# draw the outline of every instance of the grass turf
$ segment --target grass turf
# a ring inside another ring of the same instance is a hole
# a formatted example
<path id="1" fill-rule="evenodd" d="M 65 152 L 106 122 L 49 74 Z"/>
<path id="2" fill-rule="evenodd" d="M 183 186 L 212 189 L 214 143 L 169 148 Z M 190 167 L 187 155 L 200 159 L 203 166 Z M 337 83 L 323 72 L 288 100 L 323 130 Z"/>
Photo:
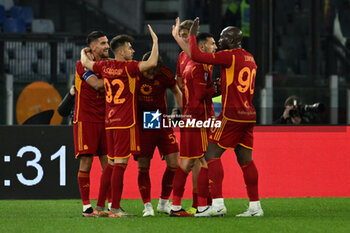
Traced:
<path id="1" fill-rule="evenodd" d="M 225 217 L 207 218 L 171 218 L 164 214 L 156 213 L 155 217 L 141 218 L 143 209 L 142 200 L 122 200 L 122 205 L 127 212 L 138 214 L 138 218 L 81 218 L 81 200 L 0 200 L 1 211 L 0 218 L 0 232 L 13 232 L 38 233 L 54 232 L 75 233 L 104 232 L 133 233 L 140 232 L 147 233 L 196 232 L 206 233 L 211 232 L 254 232 L 258 233 L 263 232 L 299 232 L 350 232 L 350 198 L 268 198 L 261 201 L 265 213 L 265 217 L 247 218 L 238 218 L 234 215 L 246 210 L 248 201 L 244 199 L 226 199 L 225 203 L 229 213 Z M 183 200 L 183 206 L 190 206 L 191 200 Z M 152 201 L 155 210 L 157 205 L 157 200 Z M 93 206 L 97 203 L 93 201 Z"/>

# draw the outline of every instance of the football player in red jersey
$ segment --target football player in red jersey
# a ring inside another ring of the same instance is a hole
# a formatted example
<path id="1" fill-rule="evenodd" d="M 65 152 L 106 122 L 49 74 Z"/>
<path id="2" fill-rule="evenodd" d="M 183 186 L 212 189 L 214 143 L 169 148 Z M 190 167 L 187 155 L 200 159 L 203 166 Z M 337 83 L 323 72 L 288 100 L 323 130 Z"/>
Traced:
<path id="1" fill-rule="evenodd" d="M 103 86 L 103 81 L 100 76 L 84 68 L 79 60 L 76 65 L 75 82 L 75 107 L 73 123 L 74 135 L 75 155 L 80 161 L 78 176 L 78 181 L 81 197 L 83 204 L 83 216 L 88 217 L 92 216 L 93 210 L 91 206 L 89 197 L 90 187 L 90 172 L 94 154 L 99 157 L 102 169 L 107 165 L 107 146 L 105 134 L 104 120 L 105 114 L 105 96 Z M 104 32 L 98 31 L 92 31 L 87 37 L 87 43 L 90 48 L 89 56 L 95 61 L 103 60 L 108 58 L 108 51 L 109 47 L 108 40 Z"/>
<path id="2" fill-rule="evenodd" d="M 183 97 L 183 116 L 182 120 L 186 121 L 191 120 L 204 122 L 214 117 L 213 104 L 211 99 L 214 93 L 214 89 L 212 83 L 212 71 L 213 67 L 208 65 L 199 63 L 189 60 L 182 77 Z M 195 163 L 200 160 L 205 171 L 207 166 L 203 156 L 206 151 L 208 142 L 208 136 L 209 127 L 189 127 L 181 128 L 180 166 L 177 170 L 174 179 L 173 204 L 170 216 L 186 217 L 193 216 L 183 210 L 181 205 L 181 201 L 183 194 L 187 177 Z M 198 180 L 197 189 L 204 189 L 198 191 L 198 209 L 206 208 L 209 190 L 208 185 L 208 177 L 202 171 L 202 175 L 198 176 Z M 198 45 L 199 49 L 204 52 L 213 53 L 217 48 L 212 34 L 208 33 L 200 33 L 197 37 Z"/>
<path id="3" fill-rule="evenodd" d="M 195 164 L 192 168 L 192 184 L 193 188 L 192 192 L 193 198 L 192 207 L 186 210 L 193 215 L 196 211 L 198 198 L 197 184 L 197 180 L 198 176 L 201 166 L 199 160 L 195 160 Z M 191 60 L 183 50 L 179 55 L 178 57 L 176 73 L 176 80 L 179 87 L 182 88 L 182 77 L 186 67 L 189 60 Z M 178 35 L 186 44 L 188 44 L 189 34 L 189 30 L 194 22 L 191 20 L 184 20 L 183 22 L 179 23 L 179 27 L 171 33 L 174 33 Z M 173 114 L 177 114 L 178 113 L 177 108 L 173 109 Z"/>
<path id="4" fill-rule="evenodd" d="M 182 83 L 181 79 L 186 66 L 188 61 L 190 60 L 190 57 L 183 51 L 179 54 L 178 58 L 176 72 L 176 81 L 180 88 L 182 87 Z M 187 43 L 188 43 L 189 35 L 189 31 L 193 23 L 193 21 L 191 20 L 185 20 L 180 24 L 178 30 L 177 28 L 176 33 L 178 33 L 178 36 Z"/>
<path id="5" fill-rule="evenodd" d="M 175 172 L 179 165 L 179 150 L 177 141 L 172 128 L 163 127 L 162 120 L 167 121 L 167 109 L 166 92 L 169 87 L 174 96 L 177 104 L 182 109 L 182 94 L 177 85 L 173 74 L 169 68 L 163 65 L 161 57 L 159 57 L 157 67 L 144 72 L 140 80 L 138 91 L 138 113 L 141 143 L 141 153 L 138 155 L 134 155 L 134 159 L 138 161 L 138 183 L 140 192 L 145 208 L 143 212 L 143 216 L 154 216 L 154 211 L 150 200 L 151 183 L 149 174 L 150 164 L 155 148 L 157 147 L 161 156 L 166 162 L 167 166 L 163 175 L 161 194 L 157 208 L 158 212 L 170 213 L 169 197 L 171 193 L 173 185 L 173 179 Z M 148 112 L 155 112 L 157 111 L 161 113 L 158 123 L 160 128 L 154 129 L 150 129 L 143 126 L 144 114 Z M 143 62 L 149 58 L 151 52 L 147 52 L 142 58 Z"/>
<path id="6" fill-rule="evenodd" d="M 107 138 L 108 152 L 108 157 L 114 160 L 114 167 L 111 177 L 112 203 L 110 217 L 123 217 L 134 216 L 124 211 L 120 206 L 123 184 L 125 170 L 130 156 L 133 154 L 138 154 L 140 150 L 139 134 L 137 124 L 137 95 L 136 88 L 140 78 L 139 77 L 142 73 L 156 66 L 158 59 L 158 39 L 152 28 L 148 25 L 153 42 L 151 55 L 147 61 L 138 62 L 132 60 L 134 51 L 131 45 L 132 37 L 125 35 L 121 35 L 114 37 L 111 41 L 111 49 L 115 55 L 115 59 L 96 62 L 89 60 L 86 54 L 86 48 L 81 51 L 81 61 L 84 66 L 90 70 L 102 75 L 104 82 L 106 98 L 106 109 L 105 122 Z"/>
<path id="7" fill-rule="evenodd" d="M 263 216 L 264 214 L 260 204 L 258 189 L 258 171 L 252 159 L 253 139 L 253 130 L 256 120 L 256 112 L 252 102 L 254 92 L 256 72 L 257 66 L 253 56 L 241 47 L 242 35 L 242 31 L 238 28 L 231 26 L 224 28 L 220 35 L 219 45 L 223 50 L 212 54 L 202 53 L 197 47 L 195 36 L 200 20 L 196 18 L 190 30 L 190 51 L 187 52 L 193 60 L 215 65 L 220 65 L 221 77 L 222 105 L 222 110 L 218 119 L 222 121 L 221 128 L 212 128 L 209 138 L 208 150 L 205 155 L 208 165 L 208 175 L 211 185 L 211 194 L 213 198 L 212 206 L 197 216 L 212 216 L 225 215 L 227 211 L 224 202 L 222 194 L 223 168 L 220 158 L 223 152 L 227 149 L 234 149 L 238 162 L 241 167 L 248 195 L 250 201 L 248 209 L 244 213 L 236 215 L 241 217 L 256 216 Z M 179 45 L 183 47 L 182 42 L 179 38 L 175 38 Z M 189 48 L 184 47 L 185 51 Z"/>

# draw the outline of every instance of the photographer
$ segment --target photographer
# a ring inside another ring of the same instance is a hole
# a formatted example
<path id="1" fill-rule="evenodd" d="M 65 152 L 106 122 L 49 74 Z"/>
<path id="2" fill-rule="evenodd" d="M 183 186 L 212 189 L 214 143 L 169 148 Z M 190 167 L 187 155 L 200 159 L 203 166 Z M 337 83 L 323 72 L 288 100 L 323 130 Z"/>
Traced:
<path id="1" fill-rule="evenodd" d="M 58 113 L 63 117 L 65 117 L 69 116 L 69 125 L 72 122 L 74 114 L 75 96 L 75 87 L 73 83 L 68 93 L 65 96 L 62 101 L 59 105 L 57 111 L 58 109 Z"/>
<path id="2" fill-rule="evenodd" d="M 316 103 L 312 105 L 302 105 L 302 103 L 298 97 L 296 96 L 291 96 L 286 99 L 285 104 L 285 109 L 282 116 L 277 120 L 274 122 L 277 124 L 291 124 L 295 125 L 304 124 L 320 124 L 321 122 L 319 113 L 322 113 L 324 110 L 324 105 L 320 103 Z"/>

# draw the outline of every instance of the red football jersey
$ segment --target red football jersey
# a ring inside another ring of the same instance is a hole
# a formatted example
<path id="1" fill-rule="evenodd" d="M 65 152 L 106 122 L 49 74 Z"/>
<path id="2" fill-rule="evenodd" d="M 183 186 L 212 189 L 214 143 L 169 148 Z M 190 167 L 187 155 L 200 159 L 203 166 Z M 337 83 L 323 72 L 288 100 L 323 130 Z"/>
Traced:
<path id="1" fill-rule="evenodd" d="M 167 114 L 166 89 L 171 88 L 176 85 L 176 81 L 172 72 L 168 67 L 162 66 L 160 69 L 160 73 L 153 78 L 152 80 L 145 77 L 141 77 L 140 79 L 138 91 L 138 110 L 140 114 L 143 114 L 143 111 L 156 111 L 158 108 L 162 114 Z"/>
<path id="2" fill-rule="evenodd" d="M 104 81 L 106 100 L 106 115 L 105 117 L 106 129 L 129 128 L 133 126 L 136 122 L 137 103 L 136 100 L 136 85 L 139 79 L 140 72 L 139 67 L 140 62 L 132 61 L 105 60 L 96 62 L 93 67 L 94 72 L 102 75 Z"/>
<path id="3" fill-rule="evenodd" d="M 182 79 L 183 95 L 183 115 L 188 116 L 201 120 L 206 120 L 214 116 L 214 113 L 212 99 L 213 91 L 212 82 L 212 78 L 213 66 L 204 64 L 197 63 L 192 60 L 189 60 L 185 69 L 183 73 Z"/>
<path id="4" fill-rule="evenodd" d="M 179 55 L 178 57 L 177 66 L 176 75 L 181 76 L 182 76 L 188 61 L 191 60 L 190 57 L 187 56 L 185 52 L 182 51 Z"/>
<path id="5" fill-rule="evenodd" d="M 255 85 L 255 81 L 257 66 L 253 57 L 250 53 L 241 48 L 220 51 L 215 53 L 203 53 L 198 49 L 195 36 L 191 34 L 190 41 L 190 46 L 192 59 L 199 62 L 216 65 L 220 65 L 221 77 L 222 107 L 222 113 L 225 118 L 232 121 L 241 122 L 256 122 L 256 112 L 252 103 Z"/>
<path id="6" fill-rule="evenodd" d="M 76 65 L 75 80 L 75 90 L 76 88 L 75 97 L 75 107 L 74 118 L 73 122 L 75 123 L 79 121 L 96 122 L 104 122 L 105 114 L 105 94 L 103 89 L 97 91 L 86 82 L 86 79 L 90 77 L 88 76 L 95 75 L 90 71 L 83 67 L 79 60 Z M 95 74 L 97 77 L 101 79 L 101 76 Z"/>

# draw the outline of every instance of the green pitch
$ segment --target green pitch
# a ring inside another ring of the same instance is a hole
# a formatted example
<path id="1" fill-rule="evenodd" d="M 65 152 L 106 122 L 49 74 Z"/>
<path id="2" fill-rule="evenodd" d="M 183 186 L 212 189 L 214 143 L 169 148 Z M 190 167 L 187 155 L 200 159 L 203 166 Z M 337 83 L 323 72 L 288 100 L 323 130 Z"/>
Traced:
<path id="1" fill-rule="evenodd" d="M 123 200 L 122 205 L 126 211 L 140 216 L 135 218 L 114 219 L 104 218 L 81 218 L 81 200 L 0 200 L 0 232 L 47 233 L 55 232 L 64 233 L 114 232 L 121 233 L 134 233 L 138 232 L 147 233 L 170 233 L 174 232 L 178 233 L 185 232 L 191 233 L 198 232 L 204 233 L 211 232 L 235 232 L 239 233 L 246 232 L 258 233 L 265 232 L 287 232 L 306 232 L 310 233 L 319 232 L 331 233 L 338 232 L 350 232 L 350 198 L 271 198 L 260 200 L 266 216 L 257 218 L 238 218 L 234 215 L 244 211 L 248 202 L 246 199 L 225 199 L 228 215 L 224 217 L 208 218 L 171 218 L 164 214 L 157 213 L 155 217 L 142 218 L 143 205 L 141 200 Z M 183 200 L 183 206 L 187 207 L 191 204 L 191 200 Z M 156 209 L 157 200 L 153 200 L 153 205 Z"/>

